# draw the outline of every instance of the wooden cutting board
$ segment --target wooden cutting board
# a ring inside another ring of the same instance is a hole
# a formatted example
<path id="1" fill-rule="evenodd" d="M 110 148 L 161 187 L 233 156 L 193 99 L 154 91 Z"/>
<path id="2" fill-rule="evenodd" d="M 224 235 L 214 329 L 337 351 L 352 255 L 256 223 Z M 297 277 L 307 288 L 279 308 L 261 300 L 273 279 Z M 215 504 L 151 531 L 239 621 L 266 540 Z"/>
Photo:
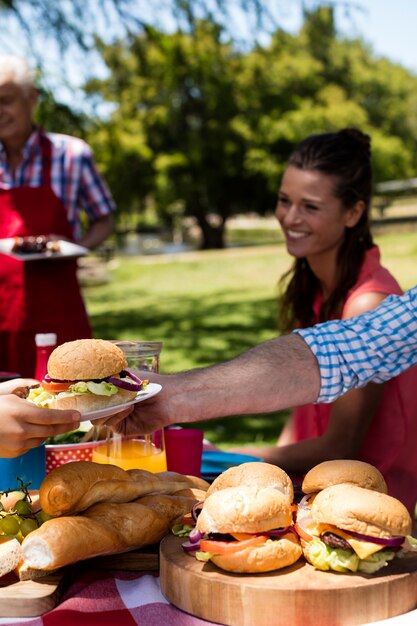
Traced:
<path id="1" fill-rule="evenodd" d="M 0 617 L 34 617 L 42 615 L 56 607 L 64 593 L 79 572 L 94 569 L 120 569 L 134 571 L 157 571 L 159 566 L 159 546 L 155 545 L 121 554 L 98 557 L 91 559 L 63 568 L 57 572 L 32 581 L 18 581 L 13 573 L 0 578 Z"/>
<path id="2" fill-rule="evenodd" d="M 72 568 L 65 568 L 57 572 L 46 576 L 34 581 L 19 581 L 12 573 L 1 578 L 0 595 L 0 617 L 33 617 L 41 615 L 51 610 L 56 606 L 60 599 L 64 590 L 69 584 L 72 579 Z"/>
<path id="3" fill-rule="evenodd" d="M 195 616 L 229 626 L 332 626 L 355 626 L 403 614 L 417 607 L 417 556 L 391 562 L 383 571 L 372 576 L 343 574 L 317 571 L 302 559 L 291 567 L 265 574 L 234 574 L 225 572 L 210 563 L 202 563 L 182 550 L 180 537 L 167 536 L 160 545 L 160 581 L 162 593 L 175 606 Z"/>

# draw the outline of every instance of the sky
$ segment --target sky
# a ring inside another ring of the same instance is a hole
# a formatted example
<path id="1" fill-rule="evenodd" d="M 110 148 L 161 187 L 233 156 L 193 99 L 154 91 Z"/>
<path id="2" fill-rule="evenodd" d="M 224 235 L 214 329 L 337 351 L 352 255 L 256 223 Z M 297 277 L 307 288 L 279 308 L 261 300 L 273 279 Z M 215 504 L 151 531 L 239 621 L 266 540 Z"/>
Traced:
<path id="1" fill-rule="evenodd" d="M 417 74 L 417 0 L 350 0 L 341 4 L 348 4 L 352 7 L 358 7 L 350 10 L 350 20 L 343 17 L 344 10 L 340 8 L 337 13 L 337 24 L 346 35 L 354 37 L 359 36 L 372 46 L 375 53 L 379 56 L 387 56 L 391 61 L 399 63 Z M 293 8 L 284 22 L 284 29 L 286 21 L 290 30 L 298 28 L 301 20 L 299 8 L 299 4 L 290 1 Z"/>

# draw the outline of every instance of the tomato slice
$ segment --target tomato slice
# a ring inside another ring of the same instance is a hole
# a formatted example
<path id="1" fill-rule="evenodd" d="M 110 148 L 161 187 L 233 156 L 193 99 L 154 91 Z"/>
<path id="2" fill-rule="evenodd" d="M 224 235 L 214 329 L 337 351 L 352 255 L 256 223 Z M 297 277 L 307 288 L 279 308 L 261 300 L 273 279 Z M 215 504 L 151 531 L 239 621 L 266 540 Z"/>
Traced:
<path id="1" fill-rule="evenodd" d="M 211 540 L 201 540 L 200 545 L 200 550 L 207 552 L 211 552 L 215 554 L 230 554 L 246 548 L 264 544 L 268 539 L 268 537 L 264 535 L 258 535 L 260 536 L 255 536 L 250 539 L 242 541 L 233 541 L 227 542 Z"/>
<path id="2" fill-rule="evenodd" d="M 295 529 L 300 538 L 301 538 L 307 542 L 311 542 L 315 537 L 310 533 L 306 527 L 302 526 L 300 522 L 296 522 L 294 526 Z"/>
<path id="3" fill-rule="evenodd" d="M 66 391 L 67 391 L 70 386 L 73 382 L 57 382 L 53 381 L 49 382 L 45 381 L 42 381 L 41 385 L 44 390 L 47 391 L 55 393 Z"/>

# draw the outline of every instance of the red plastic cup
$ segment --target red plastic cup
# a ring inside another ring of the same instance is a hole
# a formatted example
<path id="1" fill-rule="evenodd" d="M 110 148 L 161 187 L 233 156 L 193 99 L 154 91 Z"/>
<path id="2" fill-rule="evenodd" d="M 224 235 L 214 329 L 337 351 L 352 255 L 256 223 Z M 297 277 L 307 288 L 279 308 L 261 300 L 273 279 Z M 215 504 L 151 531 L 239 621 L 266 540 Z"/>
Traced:
<path id="1" fill-rule="evenodd" d="M 204 431 L 198 429 L 168 428 L 164 433 L 168 471 L 172 471 L 188 475 L 201 476 L 201 469 Z"/>

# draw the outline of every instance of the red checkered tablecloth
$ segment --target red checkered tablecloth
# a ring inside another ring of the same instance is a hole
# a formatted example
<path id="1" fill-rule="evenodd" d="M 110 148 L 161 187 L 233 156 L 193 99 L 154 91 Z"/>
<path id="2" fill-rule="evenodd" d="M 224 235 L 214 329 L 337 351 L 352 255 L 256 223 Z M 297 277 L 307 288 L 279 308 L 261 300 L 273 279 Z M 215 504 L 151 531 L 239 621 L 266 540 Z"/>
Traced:
<path id="1" fill-rule="evenodd" d="M 176 608 L 165 599 L 160 590 L 158 574 L 151 572 L 130 572 L 124 571 L 108 572 L 93 571 L 84 573 L 74 582 L 63 596 L 58 606 L 54 609 L 40 617 L 28 619 L 18 618 L 1 618 L 0 624 L 24 624 L 28 626 L 193 626 L 213 625 L 213 623 L 192 616 Z"/>

